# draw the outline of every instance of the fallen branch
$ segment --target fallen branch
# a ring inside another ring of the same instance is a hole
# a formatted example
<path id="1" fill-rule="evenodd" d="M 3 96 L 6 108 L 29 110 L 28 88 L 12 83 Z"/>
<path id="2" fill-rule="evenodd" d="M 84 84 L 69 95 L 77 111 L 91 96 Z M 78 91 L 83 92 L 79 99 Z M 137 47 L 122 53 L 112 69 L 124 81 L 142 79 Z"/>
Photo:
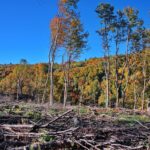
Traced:
<path id="1" fill-rule="evenodd" d="M 149 130 L 150 130 L 150 128 L 148 128 L 148 127 L 143 125 L 140 121 L 136 120 L 133 120 L 143 127 Z"/>
<path id="2" fill-rule="evenodd" d="M 118 144 L 111 144 L 111 146 L 119 147 L 128 149 L 129 150 L 137 150 L 143 148 L 145 146 L 132 147 L 124 145 Z"/>
<path id="3" fill-rule="evenodd" d="M 17 137 L 19 139 L 21 137 L 34 138 L 38 138 L 42 135 L 44 134 L 42 133 L 30 133 L 26 132 L 26 133 L 17 132 L 15 133 L 4 133 L 4 136 L 5 138 L 10 137 L 15 137 L 13 138 Z"/>
<path id="4" fill-rule="evenodd" d="M 12 148 L 8 150 L 26 150 L 35 149 L 39 149 L 43 150 L 44 148 L 44 150 L 57 149 L 64 147 L 67 147 L 65 148 L 70 147 L 71 147 L 71 143 L 69 141 L 66 140 L 62 141 L 53 141 L 45 143 L 36 143 L 29 145 L 16 148 Z"/>
<path id="5" fill-rule="evenodd" d="M 19 140 L 20 137 L 24 137 L 25 139 L 25 137 L 30 138 L 38 138 L 43 135 L 45 135 L 45 133 L 33 133 L 29 132 L 31 133 L 25 132 L 15 132 L 11 133 L 5 133 L 3 134 L 5 138 L 10 137 L 17 137 Z M 79 128 L 71 128 L 63 131 L 51 132 L 46 133 L 46 135 L 52 135 L 67 134 L 71 134 L 77 130 Z"/>
<path id="6" fill-rule="evenodd" d="M 14 125 L 6 124 L 2 124 L 4 125 L 0 125 L 0 128 L 32 128 L 33 126 L 34 125 L 21 124 Z"/>
<path id="7" fill-rule="evenodd" d="M 70 133 L 74 132 L 78 129 L 80 128 L 78 127 L 76 128 L 72 128 L 62 131 L 52 132 L 48 132 L 49 135 L 53 135 L 62 134 L 70 132 Z"/>
<path id="8" fill-rule="evenodd" d="M 73 140 L 73 142 L 85 149 L 87 150 L 91 150 L 85 146 L 78 141 L 77 140 Z"/>
<path id="9" fill-rule="evenodd" d="M 35 124 L 30 131 L 30 132 L 34 132 L 39 128 L 45 128 L 49 126 L 51 124 L 59 119 L 72 111 L 74 110 L 72 109 L 70 110 L 69 110 L 58 117 L 51 121 L 43 125 L 41 125 Z"/>
<path id="10" fill-rule="evenodd" d="M 95 150 L 99 150 L 100 149 L 96 147 L 84 139 L 81 139 L 80 141 L 85 143 L 91 147 Z"/>
<path id="11" fill-rule="evenodd" d="M 58 117 L 51 121 L 41 126 L 44 127 L 42 128 L 49 126 L 49 124 L 50 124 L 56 121 L 67 114 L 73 111 L 73 109 L 69 110 Z"/>

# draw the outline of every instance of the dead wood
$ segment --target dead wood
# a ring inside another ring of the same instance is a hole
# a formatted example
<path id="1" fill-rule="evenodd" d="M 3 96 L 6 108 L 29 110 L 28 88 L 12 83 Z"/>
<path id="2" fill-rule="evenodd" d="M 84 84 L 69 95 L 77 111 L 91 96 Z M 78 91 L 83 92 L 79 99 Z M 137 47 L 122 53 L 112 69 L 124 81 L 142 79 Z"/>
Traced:
<path id="1" fill-rule="evenodd" d="M 96 114 L 92 115 L 88 114 L 79 116 L 71 109 L 59 115 L 57 114 L 47 117 L 47 115 L 42 115 L 42 118 L 37 122 L 35 122 L 29 118 L 27 118 L 27 124 L 22 124 L 18 122 L 14 124 L 7 122 L 3 124 L 0 124 L 0 150 L 25 150 L 23 149 L 30 150 L 30 149 L 37 150 L 41 149 L 43 150 L 66 149 L 95 150 L 104 149 L 108 148 L 113 149 L 135 150 L 146 149 L 145 145 L 148 145 L 150 140 L 150 135 L 149 131 L 150 127 L 150 123 L 148 121 L 147 123 L 141 122 L 135 120 L 134 126 L 130 126 L 129 124 L 124 122 L 122 123 L 116 121 L 118 113 L 112 116 L 106 115 L 102 113 L 100 114 Z M 8 119 L 17 118 L 16 115 L 10 115 L 2 119 Z M 75 116 L 80 122 L 76 127 L 74 121 Z M 41 108 L 36 107 L 36 111 L 42 111 Z M 96 109 L 96 113 L 100 110 Z M 22 117 L 18 116 L 18 120 Z"/>
<path id="2" fill-rule="evenodd" d="M 128 150 L 138 150 L 144 148 L 144 146 L 140 146 L 142 145 L 136 147 L 132 147 L 124 145 L 118 144 L 112 144 L 110 145 L 116 148 L 120 148 L 118 149 L 124 148 Z"/>
<path id="3" fill-rule="evenodd" d="M 48 126 L 62 117 L 69 113 L 73 111 L 73 109 L 72 109 L 70 110 L 69 110 L 58 117 L 51 121 L 43 125 L 35 124 L 30 131 L 30 132 L 34 132 L 39 128 L 44 128 L 48 127 Z"/>
<path id="4" fill-rule="evenodd" d="M 0 128 L 32 128 L 33 126 L 34 125 L 22 124 L 13 125 L 9 124 L 2 124 L 4 125 L 0 125 Z"/>
<path id="5" fill-rule="evenodd" d="M 38 150 L 38 149 L 45 150 L 51 150 L 58 149 L 64 147 L 66 148 L 71 146 L 71 145 L 70 141 L 65 140 L 61 141 L 53 141 L 45 143 L 36 143 L 29 145 L 21 147 L 7 149 L 10 150 L 31 150 L 29 149 Z"/>
<path id="6" fill-rule="evenodd" d="M 150 130 L 150 128 L 149 128 L 141 123 L 140 121 L 136 120 L 134 121 L 136 122 L 143 127 L 149 130 Z"/>
<path id="7" fill-rule="evenodd" d="M 74 140 L 72 141 L 86 150 L 90 150 L 90 149 L 82 144 L 80 144 L 82 143 L 76 140 Z"/>

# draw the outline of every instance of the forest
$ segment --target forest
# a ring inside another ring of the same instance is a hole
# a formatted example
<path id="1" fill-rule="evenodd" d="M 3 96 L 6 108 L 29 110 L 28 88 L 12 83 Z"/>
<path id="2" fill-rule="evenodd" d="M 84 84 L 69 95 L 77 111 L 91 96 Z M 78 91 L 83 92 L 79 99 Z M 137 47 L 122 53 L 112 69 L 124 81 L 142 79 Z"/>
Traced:
<path id="1" fill-rule="evenodd" d="M 110 89 L 109 94 L 110 98 L 108 107 L 118 107 L 143 110 L 147 108 L 149 103 L 150 91 L 150 83 L 149 79 L 150 67 L 150 57 L 149 48 L 137 54 L 133 54 L 129 55 L 129 74 L 126 72 L 128 68 L 124 68 L 124 63 L 125 55 L 118 56 L 118 65 L 119 63 L 118 72 L 118 91 L 116 87 L 115 60 L 116 62 L 115 55 L 110 58 L 110 75 L 109 79 L 110 81 L 109 87 Z M 13 100 L 17 99 L 20 100 L 29 99 L 34 102 L 40 103 L 44 103 L 49 102 L 49 80 L 46 85 L 48 74 L 48 64 L 39 64 L 31 65 L 27 64 L 25 60 L 21 60 L 19 65 L 2 65 L 0 68 L 1 81 L 0 82 L 0 93 L 6 95 L 12 96 Z M 80 62 L 72 62 L 71 67 L 69 71 L 69 88 L 68 93 L 67 104 L 76 105 L 80 103 L 84 105 L 92 105 L 101 107 L 105 107 L 106 100 L 105 102 L 106 93 L 105 95 L 106 88 L 106 84 L 104 64 L 104 58 L 93 58 L 88 60 Z M 54 97 L 55 103 L 64 103 L 64 64 L 54 64 Z M 118 105 L 117 103 L 117 99 L 116 95 L 118 95 Z M 132 57 L 136 57 L 135 59 Z"/>
<path id="2" fill-rule="evenodd" d="M 139 11 L 131 7 L 127 7 L 121 10 L 116 10 L 115 7 L 108 3 L 100 3 L 95 9 L 98 19 L 99 27 L 95 33 L 99 38 L 100 47 L 98 53 L 103 53 L 102 57 L 96 57 L 80 61 L 79 58 L 85 53 L 88 48 L 88 37 L 91 35 L 85 30 L 81 20 L 78 5 L 79 0 L 59 0 L 57 8 L 57 13 L 51 21 L 49 26 L 51 33 L 50 46 L 48 54 L 48 58 L 49 62 L 33 64 L 28 63 L 28 60 L 22 58 L 18 64 L 0 64 L 0 149 L 9 149 L 14 150 L 33 149 L 37 150 L 41 149 L 45 150 L 54 149 L 79 149 L 96 150 L 100 149 L 125 150 L 143 150 L 150 149 L 150 55 L 150 29 L 145 27 L 143 19 L 139 17 Z M 61 60 L 60 64 L 57 61 L 58 53 Z"/>

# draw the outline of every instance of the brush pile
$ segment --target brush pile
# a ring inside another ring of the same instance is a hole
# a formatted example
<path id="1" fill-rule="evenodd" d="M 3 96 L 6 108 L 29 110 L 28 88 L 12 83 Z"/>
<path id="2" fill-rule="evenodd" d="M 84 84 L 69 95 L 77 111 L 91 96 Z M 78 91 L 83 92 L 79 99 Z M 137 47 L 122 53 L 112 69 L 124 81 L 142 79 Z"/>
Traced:
<path id="1" fill-rule="evenodd" d="M 34 119 L 30 112 L 29 115 L 24 115 L 27 110 L 23 107 L 19 111 L 20 105 L 13 105 L 3 104 L 0 108 L 0 150 L 41 150 L 55 150 L 59 149 L 88 150 L 99 150 L 103 149 L 120 150 L 146 150 L 150 149 L 150 122 L 142 122 L 134 119 L 134 123 L 132 122 L 128 122 L 122 119 L 122 121 L 118 120 L 117 113 L 114 115 L 102 114 L 98 114 L 92 113 L 96 110 L 90 111 L 82 115 L 77 113 L 74 109 L 68 109 L 64 111 L 56 110 L 55 114 L 42 114 L 39 119 L 37 114 L 42 111 L 45 107 L 34 107 Z M 16 113 L 13 114 L 14 108 Z"/>

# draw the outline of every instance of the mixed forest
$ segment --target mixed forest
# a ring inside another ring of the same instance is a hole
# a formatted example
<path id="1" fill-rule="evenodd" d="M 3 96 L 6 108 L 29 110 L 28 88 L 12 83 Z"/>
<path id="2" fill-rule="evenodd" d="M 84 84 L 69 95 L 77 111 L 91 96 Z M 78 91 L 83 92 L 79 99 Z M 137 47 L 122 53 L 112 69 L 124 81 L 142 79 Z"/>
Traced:
<path id="1" fill-rule="evenodd" d="M 138 109 L 142 110 L 147 108 L 149 102 L 150 90 L 149 74 L 150 68 L 150 52 L 148 55 L 148 49 L 137 54 L 132 54 L 129 57 L 130 61 L 128 65 L 129 65 L 130 73 L 126 72 L 128 68 L 124 68 L 124 64 L 123 64 L 125 57 L 123 54 L 118 57 L 118 65 L 119 63 L 118 72 L 118 91 L 116 85 L 115 63 L 116 59 L 113 55 L 110 59 L 110 74 L 109 81 L 110 79 L 109 89 L 110 87 L 109 96 L 109 103 L 108 107 L 118 107 L 134 109 Z M 8 95 L 12 96 L 13 100 L 17 99 L 21 101 L 25 99 L 28 100 L 39 103 L 44 103 L 49 102 L 49 92 L 50 86 L 48 85 L 49 81 L 47 83 L 48 71 L 48 64 L 38 64 L 34 65 L 24 64 L 21 60 L 21 64 L 15 65 L 3 65 L 0 67 L 1 75 L 0 90 L 1 94 Z M 69 71 L 69 77 L 70 83 L 69 85 L 67 102 L 68 104 L 77 105 L 80 103 L 84 105 L 93 105 L 103 107 L 105 107 L 106 99 L 106 83 L 104 63 L 105 58 L 94 58 L 81 62 L 72 62 L 71 67 Z M 65 91 L 64 82 L 64 64 L 54 64 L 54 97 L 55 103 L 64 103 L 64 89 Z M 132 58 L 136 56 L 136 60 Z M 117 100 L 117 94 L 118 96 L 118 103 Z"/>

